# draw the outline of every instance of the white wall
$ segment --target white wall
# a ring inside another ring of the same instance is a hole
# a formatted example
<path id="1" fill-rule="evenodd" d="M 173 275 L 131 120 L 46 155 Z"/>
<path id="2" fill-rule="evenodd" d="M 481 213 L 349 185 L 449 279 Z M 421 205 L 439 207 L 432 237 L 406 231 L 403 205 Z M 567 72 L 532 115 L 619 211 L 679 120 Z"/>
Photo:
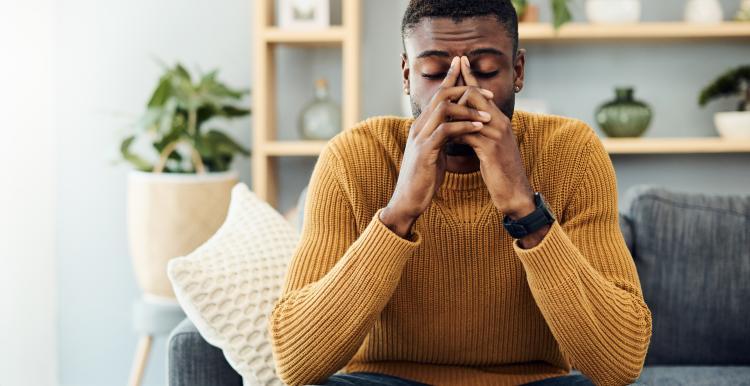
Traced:
<path id="1" fill-rule="evenodd" d="M 58 137 L 55 171 L 58 182 L 57 229 L 58 244 L 60 305 L 59 328 L 61 385 L 77 386 L 121 385 L 127 382 L 137 340 L 132 325 L 132 303 L 139 296 L 128 252 L 125 211 L 127 165 L 112 163 L 119 159 L 118 147 L 130 124 L 142 113 L 161 72 L 156 57 L 170 64 L 178 59 L 192 70 L 220 68 L 219 77 L 235 87 L 249 87 L 251 74 L 251 0 L 204 1 L 200 0 L 134 0 L 128 1 L 58 0 L 54 28 L 58 55 L 55 68 L 56 86 L 55 90 Z M 165 385 L 165 338 L 155 340 L 144 385 Z M 232 132 L 241 143 L 250 144 L 250 120 L 246 119 L 234 126 Z M 249 160 L 237 162 L 244 181 L 248 181 Z"/>
<path id="2" fill-rule="evenodd" d="M 57 385 L 57 365 L 56 361 L 57 337 L 55 326 L 56 282 L 55 277 L 53 204 L 55 193 L 55 182 L 53 172 L 53 147 L 51 70 L 52 66 L 52 0 L 30 0 L 21 2 L 0 2 L 0 44 L 4 57 L 0 64 L 0 145 L 0 209 L 0 334 L 0 386 Z"/>

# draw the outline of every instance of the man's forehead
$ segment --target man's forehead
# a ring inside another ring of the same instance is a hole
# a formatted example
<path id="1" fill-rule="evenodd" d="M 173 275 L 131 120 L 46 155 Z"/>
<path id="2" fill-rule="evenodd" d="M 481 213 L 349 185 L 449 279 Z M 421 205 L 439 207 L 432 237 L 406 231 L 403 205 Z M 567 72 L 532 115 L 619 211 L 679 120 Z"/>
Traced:
<path id="1" fill-rule="evenodd" d="M 466 18 L 456 21 L 451 18 L 423 18 L 418 24 L 414 25 L 405 38 L 405 47 L 410 54 L 418 57 L 463 55 L 472 56 L 485 54 L 500 55 L 509 55 L 512 48 L 512 43 L 504 26 L 493 16 L 484 16 L 480 17 Z"/>

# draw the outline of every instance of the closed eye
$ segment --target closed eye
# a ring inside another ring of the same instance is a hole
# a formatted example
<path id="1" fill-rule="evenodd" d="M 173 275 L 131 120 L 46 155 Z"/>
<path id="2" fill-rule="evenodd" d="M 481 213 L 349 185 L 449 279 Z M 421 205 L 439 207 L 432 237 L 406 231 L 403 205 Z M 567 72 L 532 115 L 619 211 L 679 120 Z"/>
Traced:
<path id="1" fill-rule="evenodd" d="M 499 70 L 489 72 L 473 72 L 474 76 L 484 79 L 491 78 L 499 74 Z M 442 72 L 443 73 L 429 74 L 422 74 L 422 77 L 432 80 L 442 80 L 448 73 Z"/>

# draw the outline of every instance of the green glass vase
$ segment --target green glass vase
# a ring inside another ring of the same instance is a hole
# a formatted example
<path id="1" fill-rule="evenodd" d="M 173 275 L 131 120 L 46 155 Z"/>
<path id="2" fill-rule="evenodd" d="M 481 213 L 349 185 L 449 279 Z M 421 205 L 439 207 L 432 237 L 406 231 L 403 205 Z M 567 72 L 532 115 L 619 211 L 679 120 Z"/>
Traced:
<path id="1" fill-rule="evenodd" d="M 646 103 L 633 99 L 633 87 L 619 87 L 615 89 L 616 96 L 614 100 L 605 103 L 598 108 L 595 115 L 597 123 L 607 136 L 612 137 L 639 137 L 647 130 L 652 118 L 652 110 Z"/>

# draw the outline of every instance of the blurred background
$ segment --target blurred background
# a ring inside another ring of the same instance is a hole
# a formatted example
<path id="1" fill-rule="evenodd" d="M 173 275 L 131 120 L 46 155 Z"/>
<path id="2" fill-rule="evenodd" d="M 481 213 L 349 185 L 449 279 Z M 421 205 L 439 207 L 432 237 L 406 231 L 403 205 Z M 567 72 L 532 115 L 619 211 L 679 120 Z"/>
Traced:
<path id="1" fill-rule="evenodd" d="M 134 303 L 144 296 L 135 271 L 128 230 L 128 180 L 137 163 L 126 162 L 121 151 L 123 140 L 163 118 L 169 108 L 154 102 L 160 80 L 179 63 L 196 78 L 215 69 L 220 84 L 202 103 L 217 95 L 231 98 L 231 106 L 220 112 L 215 126 L 232 139 L 215 143 L 234 157 L 231 166 L 238 180 L 251 186 L 263 180 L 276 208 L 290 216 L 315 164 L 315 155 L 329 128 L 314 116 L 336 127 L 330 111 L 344 111 L 343 127 L 350 123 L 346 116 L 404 115 L 400 69 L 400 21 L 408 0 L 362 0 L 358 42 L 352 43 L 340 32 L 319 35 L 324 44 L 304 44 L 279 29 L 261 37 L 255 0 L 161 0 L 157 1 L 30 0 L 0 3 L 0 39 L 4 60 L 0 62 L 2 128 L 0 246 L 0 385 L 102 385 L 126 383 L 131 375 L 140 335 L 134 327 Z M 740 10 L 741 0 L 710 1 L 692 17 L 710 19 L 718 4 L 719 20 L 686 21 L 688 0 L 641 0 L 638 23 L 668 23 L 658 28 L 620 27 L 605 13 L 598 28 L 584 29 L 593 16 L 585 0 L 569 1 L 572 19 L 556 37 L 549 22 L 553 19 L 547 0 L 532 0 L 538 15 L 521 28 L 521 46 L 527 49 L 526 82 L 517 107 L 579 118 L 590 124 L 607 141 L 621 193 L 637 184 L 657 184 L 688 192 L 750 193 L 750 147 L 741 130 L 726 138 L 717 131 L 715 113 L 736 111 L 742 95 L 713 99 L 703 107 L 698 104 L 700 93 L 721 75 L 750 63 L 750 23 L 733 21 Z M 165 336 L 153 338 L 142 385 L 166 384 Z M 132 149 L 147 153 L 145 171 L 159 159 L 150 147 L 154 136 L 133 142 Z M 221 153 L 205 147 L 200 152 L 212 171 L 220 170 Z M 329 24 L 342 23 L 341 1 L 330 1 Z M 191 153 L 166 158 L 165 171 L 177 171 Z M 620 102 L 611 104 L 617 88 L 632 88 L 634 104 L 623 89 Z M 275 119 L 276 134 L 269 127 L 256 127 L 257 119 Z M 636 132 L 642 138 L 619 141 L 610 136 Z M 345 40 L 356 57 L 347 59 L 338 44 Z M 277 39 L 270 51 L 254 48 L 268 39 Z M 629 115 L 631 124 L 616 122 L 621 114 Z M 265 72 L 271 64 L 276 78 L 265 78 Z M 265 143 L 274 139 L 290 141 L 291 145 Z M 346 103 L 359 97 L 359 111 Z M 235 145 L 253 154 L 246 158 Z"/>

